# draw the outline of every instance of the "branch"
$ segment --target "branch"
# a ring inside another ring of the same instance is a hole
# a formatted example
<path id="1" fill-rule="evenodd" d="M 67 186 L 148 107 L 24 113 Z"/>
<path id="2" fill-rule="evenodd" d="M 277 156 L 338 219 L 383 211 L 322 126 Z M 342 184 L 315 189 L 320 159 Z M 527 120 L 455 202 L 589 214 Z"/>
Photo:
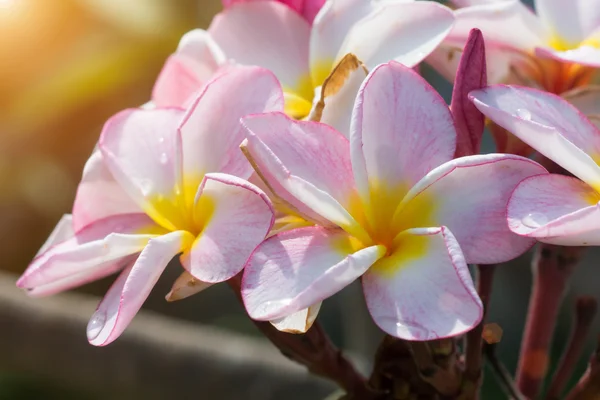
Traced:
<path id="1" fill-rule="evenodd" d="M 498 382 L 500 383 L 504 391 L 511 399 L 518 400 L 527 400 L 519 391 L 515 385 L 512 378 L 506 368 L 498 359 L 496 355 L 496 344 L 492 344 L 484 343 L 483 348 L 485 354 L 490 364 Z"/>
<path id="2" fill-rule="evenodd" d="M 586 372 L 578 383 L 567 396 L 565 400 L 596 400 L 600 399 L 600 337 L 599 335 L 596 351 L 592 356 L 587 370 Z"/>
<path id="3" fill-rule="evenodd" d="M 577 362 L 581 356 L 587 335 L 597 311 L 597 301 L 592 296 L 582 296 L 577 299 L 574 322 L 568 344 L 564 351 L 547 394 L 547 400 L 558 400 L 572 374 Z"/>
<path id="4" fill-rule="evenodd" d="M 583 247 L 565 247 L 539 243 L 534 256 L 532 265 L 534 276 L 534 280 L 524 333 L 516 376 L 517 386 L 527 398 L 535 398 L 539 393 L 541 386 L 546 375 L 549 361 L 549 349 L 562 299 L 570 276 L 582 253 Z"/>
<path id="5" fill-rule="evenodd" d="M 334 346 L 325 332 L 317 321 L 305 334 L 293 334 L 280 332 L 268 322 L 251 320 L 257 327 L 281 352 L 286 357 L 302 365 L 306 366 L 311 373 L 332 380 L 347 392 L 346 400 L 373 400 L 377 398 L 377 394 L 368 387 L 365 379 L 344 356 L 341 351 Z M 240 301 L 242 301 L 240 291 L 241 273 L 227 281 Z"/>

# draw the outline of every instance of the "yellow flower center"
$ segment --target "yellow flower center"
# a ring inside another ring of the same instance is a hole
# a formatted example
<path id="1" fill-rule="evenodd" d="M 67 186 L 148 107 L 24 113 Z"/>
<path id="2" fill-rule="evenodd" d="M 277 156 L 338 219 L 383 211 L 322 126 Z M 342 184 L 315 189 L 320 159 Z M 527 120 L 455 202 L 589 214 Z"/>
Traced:
<path id="1" fill-rule="evenodd" d="M 300 78 L 294 87 L 284 87 L 285 113 L 296 119 L 302 119 L 309 115 L 312 106 L 313 98 L 315 93 L 315 89 L 321 86 L 333 68 L 333 61 L 330 60 L 316 63 L 312 66 L 309 74 Z"/>

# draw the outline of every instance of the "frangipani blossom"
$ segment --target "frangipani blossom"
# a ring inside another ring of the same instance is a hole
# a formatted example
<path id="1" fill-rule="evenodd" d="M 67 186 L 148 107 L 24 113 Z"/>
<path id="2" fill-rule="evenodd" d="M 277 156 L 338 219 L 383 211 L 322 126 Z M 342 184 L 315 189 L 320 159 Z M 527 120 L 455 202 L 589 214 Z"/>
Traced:
<path id="1" fill-rule="evenodd" d="M 486 116 L 518 137 L 539 152 L 575 176 L 553 175 L 542 175 L 528 178 L 518 185 L 510 199 L 507 212 L 509 227 L 515 233 L 551 244 L 584 246 L 589 245 L 600 245 L 600 166 L 600 130 L 573 106 L 558 96 L 533 89 L 500 85 L 472 92 L 471 96 L 475 104 Z"/>
<path id="2" fill-rule="evenodd" d="M 316 93 L 337 63 L 349 53 L 355 54 L 369 69 L 381 63 L 395 59 L 411 67 L 423 60 L 445 37 L 452 27 L 454 18 L 451 10 L 435 2 L 403 0 L 380 1 L 376 0 L 329 0 L 323 6 L 312 26 L 289 7 L 275 1 L 244 2 L 232 5 L 214 18 L 207 32 L 197 31 L 188 37 L 197 41 L 196 48 L 206 48 L 208 42 L 216 44 L 225 58 L 241 64 L 262 66 L 274 72 L 283 85 L 286 102 L 286 112 L 294 118 L 304 118 L 309 114 Z"/>
<path id="3" fill-rule="evenodd" d="M 254 248 L 266 237 L 273 223 L 273 209 L 265 193 L 245 180 L 251 176 L 252 168 L 238 148 L 244 136 L 239 119 L 250 113 L 283 110 L 283 96 L 278 82 L 272 73 L 259 67 L 237 67 L 229 70 L 207 84 L 204 90 L 187 110 L 177 108 L 131 109 L 115 115 L 105 125 L 96 151 L 86 165 L 71 216 L 65 216 L 39 255 L 34 259 L 17 284 L 33 295 L 46 295 L 77 286 L 123 270 L 98 307 L 88 326 L 88 340 L 95 345 L 105 345 L 116 339 L 125 329 L 140 308 L 168 263 L 179 254 L 181 263 L 188 273 L 201 283 L 200 288 L 227 280 L 240 272 Z"/>
<path id="4" fill-rule="evenodd" d="M 256 249 L 244 270 L 242 294 L 249 316 L 259 320 L 271 320 L 284 317 L 319 303 L 361 276 L 368 308 L 376 323 L 389 334 L 411 340 L 429 340 L 460 334 L 477 324 L 482 314 L 482 308 L 467 267 L 467 263 L 495 263 L 510 260 L 527 250 L 534 242 L 511 233 L 506 225 L 505 209 L 509 194 L 523 178 L 547 172 L 539 164 L 519 156 L 498 154 L 471 156 L 453 160 L 456 144 L 456 132 L 453 119 L 443 99 L 414 71 L 395 61 L 375 68 L 362 85 L 355 103 L 349 140 L 328 125 L 309 121 L 296 121 L 281 113 L 269 113 L 242 118 L 248 134 L 245 148 L 259 174 L 281 201 L 316 225 L 283 232 L 269 238 Z"/>
<path id="5" fill-rule="evenodd" d="M 471 6 L 455 10 L 456 23 L 438 51 L 428 60 L 449 79 L 453 79 L 456 68 L 456 58 L 453 54 L 456 50 L 460 51 L 471 28 L 478 28 L 483 32 L 488 52 L 489 79 L 491 83 L 514 83 L 538 87 L 557 94 L 590 83 L 600 64 L 600 8 L 596 0 L 535 0 L 536 14 L 519 0 L 483 1 L 470 1 Z"/>
<path id="6" fill-rule="evenodd" d="M 225 8 L 229 7 L 234 4 L 241 3 L 259 1 L 278 1 L 281 3 L 286 5 L 295 11 L 300 15 L 310 24 L 312 24 L 314 19 L 321 8 L 325 2 L 325 0 L 222 0 L 223 4 Z"/>

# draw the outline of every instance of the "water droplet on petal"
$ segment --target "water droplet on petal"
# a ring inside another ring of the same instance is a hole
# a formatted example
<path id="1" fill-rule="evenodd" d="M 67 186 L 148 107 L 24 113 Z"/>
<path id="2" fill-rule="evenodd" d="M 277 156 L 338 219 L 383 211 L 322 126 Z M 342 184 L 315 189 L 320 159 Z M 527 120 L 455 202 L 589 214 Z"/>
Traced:
<path id="1" fill-rule="evenodd" d="M 533 212 L 535 213 L 530 213 L 525 216 L 522 220 L 521 222 L 526 226 L 530 228 L 535 229 L 540 227 L 546 224 L 548 221 L 547 217 L 543 214 Z"/>
<path id="2" fill-rule="evenodd" d="M 169 159 L 167 154 L 163 152 L 160 156 L 160 160 L 159 158 L 161 164 L 168 164 L 166 163 L 170 160 Z"/>
<path id="3" fill-rule="evenodd" d="M 520 108 L 518 109 L 517 109 L 516 113 L 518 117 L 524 120 L 531 120 L 532 117 L 531 112 L 526 109 Z"/>
<path id="4" fill-rule="evenodd" d="M 152 183 L 150 180 L 146 179 L 140 181 L 140 188 L 144 196 L 148 196 L 151 193 L 152 189 Z"/>
<path id="5" fill-rule="evenodd" d="M 106 313 L 101 310 L 97 310 L 93 315 L 89 322 L 87 326 L 87 337 L 89 341 L 96 339 L 102 330 L 105 325 L 106 321 Z"/>

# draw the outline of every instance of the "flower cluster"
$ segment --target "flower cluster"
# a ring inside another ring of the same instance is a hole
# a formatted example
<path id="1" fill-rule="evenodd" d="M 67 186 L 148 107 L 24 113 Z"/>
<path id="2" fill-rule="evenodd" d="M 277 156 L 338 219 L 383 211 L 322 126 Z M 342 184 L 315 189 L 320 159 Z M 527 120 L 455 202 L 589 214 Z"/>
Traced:
<path id="1" fill-rule="evenodd" d="M 600 245 L 600 129 L 600 92 L 592 83 L 600 66 L 600 1 L 536 1 L 536 14 L 518 0 L 456 1 L 454 9 L 430 1 L 390 0 L 313 0 L 261 1 L 223 0 L 225 9 L 216 16 L 208 29 L 189 32 L 165 64 L 147 105 L 118 113 L 106 122 L 97 146 L 85 166 L 71 215 L 65 215 L 17 284 L 34 297 L 53 294 L 121 271 L 87 326 L 88 340 L 95 345 L 108 345 L 124 331 L 167 266 L 184 268 L 166 299 L 177 301 L 216 283 L 235 280 L 249 317 L 290 333 L 307 333 L 316 318 L 322 302 L 359 278 L 373 321 L 387 334 L 407 341 L 428 341 L 462 335 L 480 324 L 485 309 L 467 264 L 500 264 L 525 253 L 536 241 L 565 246 Z M 538 152 L 548 170 L 562 168 L 571 174 L 551 174 L 536 161 L 511 153 L 478 154 L 485 118 Z M 420 62 L 427 62 L 455 83 L 451 106 L 417 73 Z"/>

